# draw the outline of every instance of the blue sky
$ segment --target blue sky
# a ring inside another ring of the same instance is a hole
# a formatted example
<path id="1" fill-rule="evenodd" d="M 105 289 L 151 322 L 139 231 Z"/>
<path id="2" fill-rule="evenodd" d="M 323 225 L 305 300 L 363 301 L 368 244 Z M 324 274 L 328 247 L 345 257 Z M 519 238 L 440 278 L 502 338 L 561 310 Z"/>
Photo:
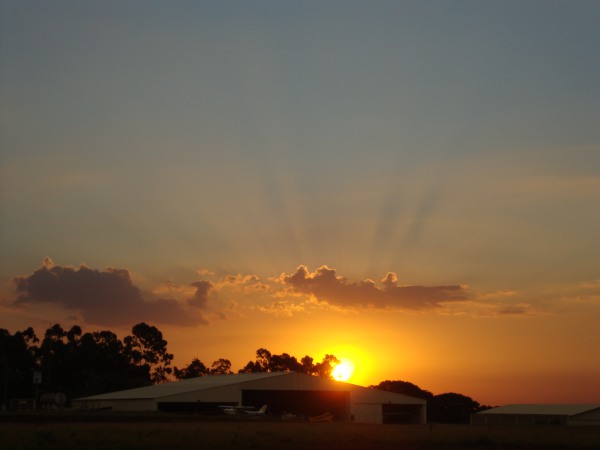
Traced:
<path id="1" fill-rule="evenodd" d="M 503 318 L 498 333 L 522 328 L 510 320 L 562 321 L 573 325 L 600 307 L 600 209 L 596 206 L 600 197 L 600 5 L 594 1 L 409 1 L 253 2 L 69 1 L 39 2 L 0 0 L 0 227 L 0 245 L 5 327 L 18 327 L 28 322 L 90 318 L 67 301 L 30 300 L 29 309 L 14 310 L 14 277 L 32 275 L 47 256 L 59 267 L 122 268 L 148 300 L 167 293 L 181 303 L 189 292 L 182 288 L 201 279 L 211 279 L 213 301 L 238 305 L 237 319 L 220 322 L 210 318 L 227 315 L 216 306 L 204 315 L 202 333 L 216 333 L 235 322 L 244 330 L 260 311 L 272 311 L 272 300 L 220 289 L 229 275 L 259 281 L 277 292 L 279 310 L 292 317 L 305 306 L 276 290 L 280 274 L 292 275 L 301 264 L 317 279 L 317 269 L 325 264 L 354 288 L 366 279 L 381 281 L 389 271 L 397 274 L 399 284 L 431 287 L 462 286 L 468 301 L 453 303 L 438 297 L 445 315 L 492 316 L 512 310 L 518 318 Z M 367 308 L 362 313 L 375 314 L 367 302 L 349 305 L 330 292 L 311 290 L 312 299 L 337 307 Z M 424 312 L 417 319 L 438 329 L 439 312 Z M 591 346 L 600 343 L 591 324 L 582 330 Z M 32 306 L 58 308 L 56 315 L 35 313 Z M 407 320 L 404 312 L 391 312 L 398 321 Z"/>

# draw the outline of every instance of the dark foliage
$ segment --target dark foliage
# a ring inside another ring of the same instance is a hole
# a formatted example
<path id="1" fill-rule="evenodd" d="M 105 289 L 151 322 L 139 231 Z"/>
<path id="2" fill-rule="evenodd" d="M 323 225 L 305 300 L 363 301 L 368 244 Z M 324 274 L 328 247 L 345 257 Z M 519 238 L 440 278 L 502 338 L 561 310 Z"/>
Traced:
<path id="1" fill-rule="evenodd" d="M 279 355 L 273 355 L 268 349 L 261 348 L 256 351 L 256 357 L 255 361 L 249 361 L 244 368 L 239 371 L 240 373 L 293 371 L 328 378 L 332 378 L 332 369 L 340 362 L 334 355 L 326 355 L 320 363 L 314 364 L 313 358 L 307 355 L 298 362 L 297 358 L 286 353 Z"/>
<path id="2" fill-rule="evenodd" d="M 451 424 L 470 423 L 470 415 L 481 410 L 480 404 L 469 397 L 455 393 L 446 393 L 435 396 L 428 400 L 427 409 L 428 422 L 445 423 Z"/>
<path id="3" fill-rule="evenodd" d="M 112 331 L 103 331 L 84 333 L 78 325 L 67 331 L 57 324 L 47 329 L 40 344 L 36 345 L 39 341 L 32 328 L 11 335 L 6 329 L 0 329 L 0 363 L 3 367 L 0 372 L 0 384 L 3 388 L 2 402 L 6 406 L 11 398 L 33 398 L 35 394 L 61 392 L 66 394 L 68 399 L 143 386 L 158 382 L 164 381 L 171 370 L 169 366 L 173 356 L 166 351 L 167 342 L 162 337 L 162 333 L 154 327 L 142 323 L 133 327 L 132 336 L 126 336 L 124 344 Z M 41 383 L 37 386 L 33 385 L 33 372 L 41 372 Z"/>
<path id="4" fill-rule="evenodd" d="M 185 379 L 193 378 L 203 376 L 210 374 L 210 370 L 196 357 L 189 365 L 181 369 L 175 367 L 173 372 L 175 377 L 180 380 Z"/>
<path id="5" fill-rule="evenodd" d="M 379 389 L 427 400 L 427 422 L 438 423 L 458 424 L 470 422 L 470 415 L 476 412 L 490 408 L 487 406 L 483 406 L 469 397 L 455 393 L 447 393 L 436 395 L 409 382 L 400 380 L 394 381 L 386 380 L 371 388 Z"/>
<path id="6" fill-rule="evenodd" d="M 38 349 L 36 345 L 39 341 L 31 327 L 23 331 L 17 332 L 12 336 L 6 329 L 0 329 L 0 376 L 2 391 L 2 404 L 7 404 L 9 398 L 15 395 L 31 397 L 33 393 L 32 378 L 36 366 L 35 360 Z"/>
<path id="7" fill-rule="evenodd" d="M 153 383 L 159 383 L 167 381 L 173 370 L 169 367 L 174 355 L 167 352 L 167 341 L 163 339 L 162 333 L 155 327 L 142 322 L 133 327 L 131 336 L 127 336 L 124 340 L 125 348 L 125 352 L 130 358 L 134 366 L 140 366 L 146 368 L 150 373 L 151 379 Z"/>
<path id="8" fill-rule="evenodd" d="M 401 394 L 409 396 L 428 400 L 434 397 L 431 392 L 422 389 L 416 385 L 410 382 L 397 380 L 397 381 L 386 380 L 382 382 L 375 386 L 369 386 L 372 388 L 378 389 Z"/>

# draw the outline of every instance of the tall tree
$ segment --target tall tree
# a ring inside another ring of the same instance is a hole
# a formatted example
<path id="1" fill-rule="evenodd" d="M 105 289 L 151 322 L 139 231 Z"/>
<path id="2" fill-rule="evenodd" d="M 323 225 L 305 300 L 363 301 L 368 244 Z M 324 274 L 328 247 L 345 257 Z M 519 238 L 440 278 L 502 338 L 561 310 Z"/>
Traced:
<path id="1" fill-rule="evenodd" d="M 39 341 L 33 329 L 30 327 L 25 330 L 16 332 L 11 335 L 9 331 L 5 329 L 0 329 L 0 389 L 2 405 L 7 408 L 10 398 L 18 397 L 31 397 L 33 393 L 32 381 L 33 377 L 33 371 L 37 368 L 36 363 L 36 356 L 38 348 L 35 344 Z"/>
<path id="2" fill-rule="evenodd" d="M 221 374 L 219 375 L 228 374 L 232 374 L 231 367 L 231 362 L 227 359 L 220 358 L 219 360 L 213 362 L 213 363 L 210 369 L 210 373 L 213 374 Z"/>
<path id="3" fill-rule="evenodd" d="M 271 352 L 264 348 L 259 348 L 256 352 L 256 357 L 255 361 L 249 361 L 244 368 L 240 369 L 240 373 L 269 372 L 269 365 L 271 358 Z"/>
<path id="4" fill-rule="evenodd" d="M 98 332 L 86 333 L 81 336 L 78 347 L 74 356 L 79 363 L 80 375 L 79 392 L 74 395 L 83 396 L 143 386 L 151 384 L 150 372 L 148 367 L 131 364 L 131 360 L 125 351 L 124 345 L 112 331 L 100 331 Z"/>
<path id="5" fill-rule="evenodd" d="M 175 378 L 180 379 L 178 380 L 193 378 L 208 375 L 210 372 L 208 368 L 197 358 L 194 358 L 187 366 L 181 369 L 174 367 L 173 371 Z"/>
<path id="6" fill-rule="evenodd" d="M 268 349 L 261 348 L 256 351 L 256 360 L 248 362 L 244 368 L 239 371 L 240 373 L 288 371 L 294 371 L 328 378 L 332 378 L 332 371 L 335 365 L 339 364 L 339 360 L 333 355 L 326 355 L 320 363 L 313 364 L 313 358 L 306 356 L 302 358 L 301 362 L 298 362 L 297 358 L 286 353 L 279 355 L 273 355 Z"/>
<path id="7" fill-rule="evenodd" d="M 142 322 L 132 327 L 132 336 L 127 336 L 124 340 L 126 350 L 134 364 L 149 368 L 151 375 L 151 380 L 155 383 L 159 383 L 167 381 L 168 377 L 172 372 L 170 365 L 174 355 L 167 352 L 167 342 L 163 337 L 162 332 L 155 327 Z"/>
<path id="8" fill-rule="evenodd" d="M 78 333 L 77 327 L 69 333 L 58 324 L 55 324 L 46 330 L 39 349 L 39 355 L 40 367 L 42 374 L 42 381 L 41 388 L 47 392 L 53 392 L 64 391 L 75 383 L 76 369 L 72 356 L 74 347 L 77 345 Z"/>
<path id="9" fill-rule="evenodd" d="M 323 359 L 320 363 L 315 364 L 314 369 L 314 375 L 320 376 L 326 378 L 333 378 L 332 373 L 333 369 L 336 365 L 340 363 L 339 359 L 332 355 L 326 354 Z"/>
<path id="10" fill-rule="evenodd" d="M 312 375 L 314 371 L 314 365 L 313 363 L 314 359 L 306 354 L 301 360 L 302 369 L 302 373 L 308 374 Z"/>
<path id="11" fill-rule="evenodd" d="M 296 358 L 286 353 L 279 355 L 272 355 L 267 369 L 271 372 L 286 372 L 290 371 L 301 372 L 302 370 L 302 365 L 298 362 Z"/>

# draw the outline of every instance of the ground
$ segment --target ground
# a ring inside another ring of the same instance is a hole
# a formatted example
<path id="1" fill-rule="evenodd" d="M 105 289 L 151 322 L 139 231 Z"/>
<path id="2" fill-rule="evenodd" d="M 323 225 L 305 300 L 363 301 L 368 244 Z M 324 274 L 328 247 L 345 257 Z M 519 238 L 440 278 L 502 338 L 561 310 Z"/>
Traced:
<path id="1" fill-rule="evenodd" d="M 204 448 L 219 450 L 261 449 L 312 450 L 378 450 L 491 449 L 600 449 L 600 427 L 486 427 L 463 425 L 375 425 L 344 423 L 277 422 L 261 420 L 231 421 L 200 420 L 189 417 L 184 419 L 175 418 L 167 421 L 143 420 L 136 418 L 121 417 L 99 421 L 47 421 L 43 420 L 23 421 L 0 421 L 0 449 L 31 450 L 54 448 L 59 449 L 110 449 L 114 450 L 157 449 L 181 449 Z"/>

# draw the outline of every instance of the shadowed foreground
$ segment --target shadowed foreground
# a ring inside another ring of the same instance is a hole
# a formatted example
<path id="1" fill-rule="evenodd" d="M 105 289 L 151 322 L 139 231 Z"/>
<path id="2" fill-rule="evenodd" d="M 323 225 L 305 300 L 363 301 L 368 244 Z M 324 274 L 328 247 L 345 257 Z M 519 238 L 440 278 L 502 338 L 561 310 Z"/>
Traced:
<path id="1" fill-rule="evenodd" d="M 392 449 L 401 450 L 424 449 L 487 449 L 491 448 L 512 449 L 600 449 L 600 428 L 548 427 L 478 427 L 455 425 L 414 426 L 370 425 L 343 423 L 281 423 L 250 421 L 246 422 L 176 422 L 144 423 L 140 422 L 118 423 L 0 423 L 0 449 L 17 449 L 21 450 L 57 448 L 64 449 L 182 449 L 201 448 L 238 450 L 243 449 L 300 449 L 381 450 Z"/>

